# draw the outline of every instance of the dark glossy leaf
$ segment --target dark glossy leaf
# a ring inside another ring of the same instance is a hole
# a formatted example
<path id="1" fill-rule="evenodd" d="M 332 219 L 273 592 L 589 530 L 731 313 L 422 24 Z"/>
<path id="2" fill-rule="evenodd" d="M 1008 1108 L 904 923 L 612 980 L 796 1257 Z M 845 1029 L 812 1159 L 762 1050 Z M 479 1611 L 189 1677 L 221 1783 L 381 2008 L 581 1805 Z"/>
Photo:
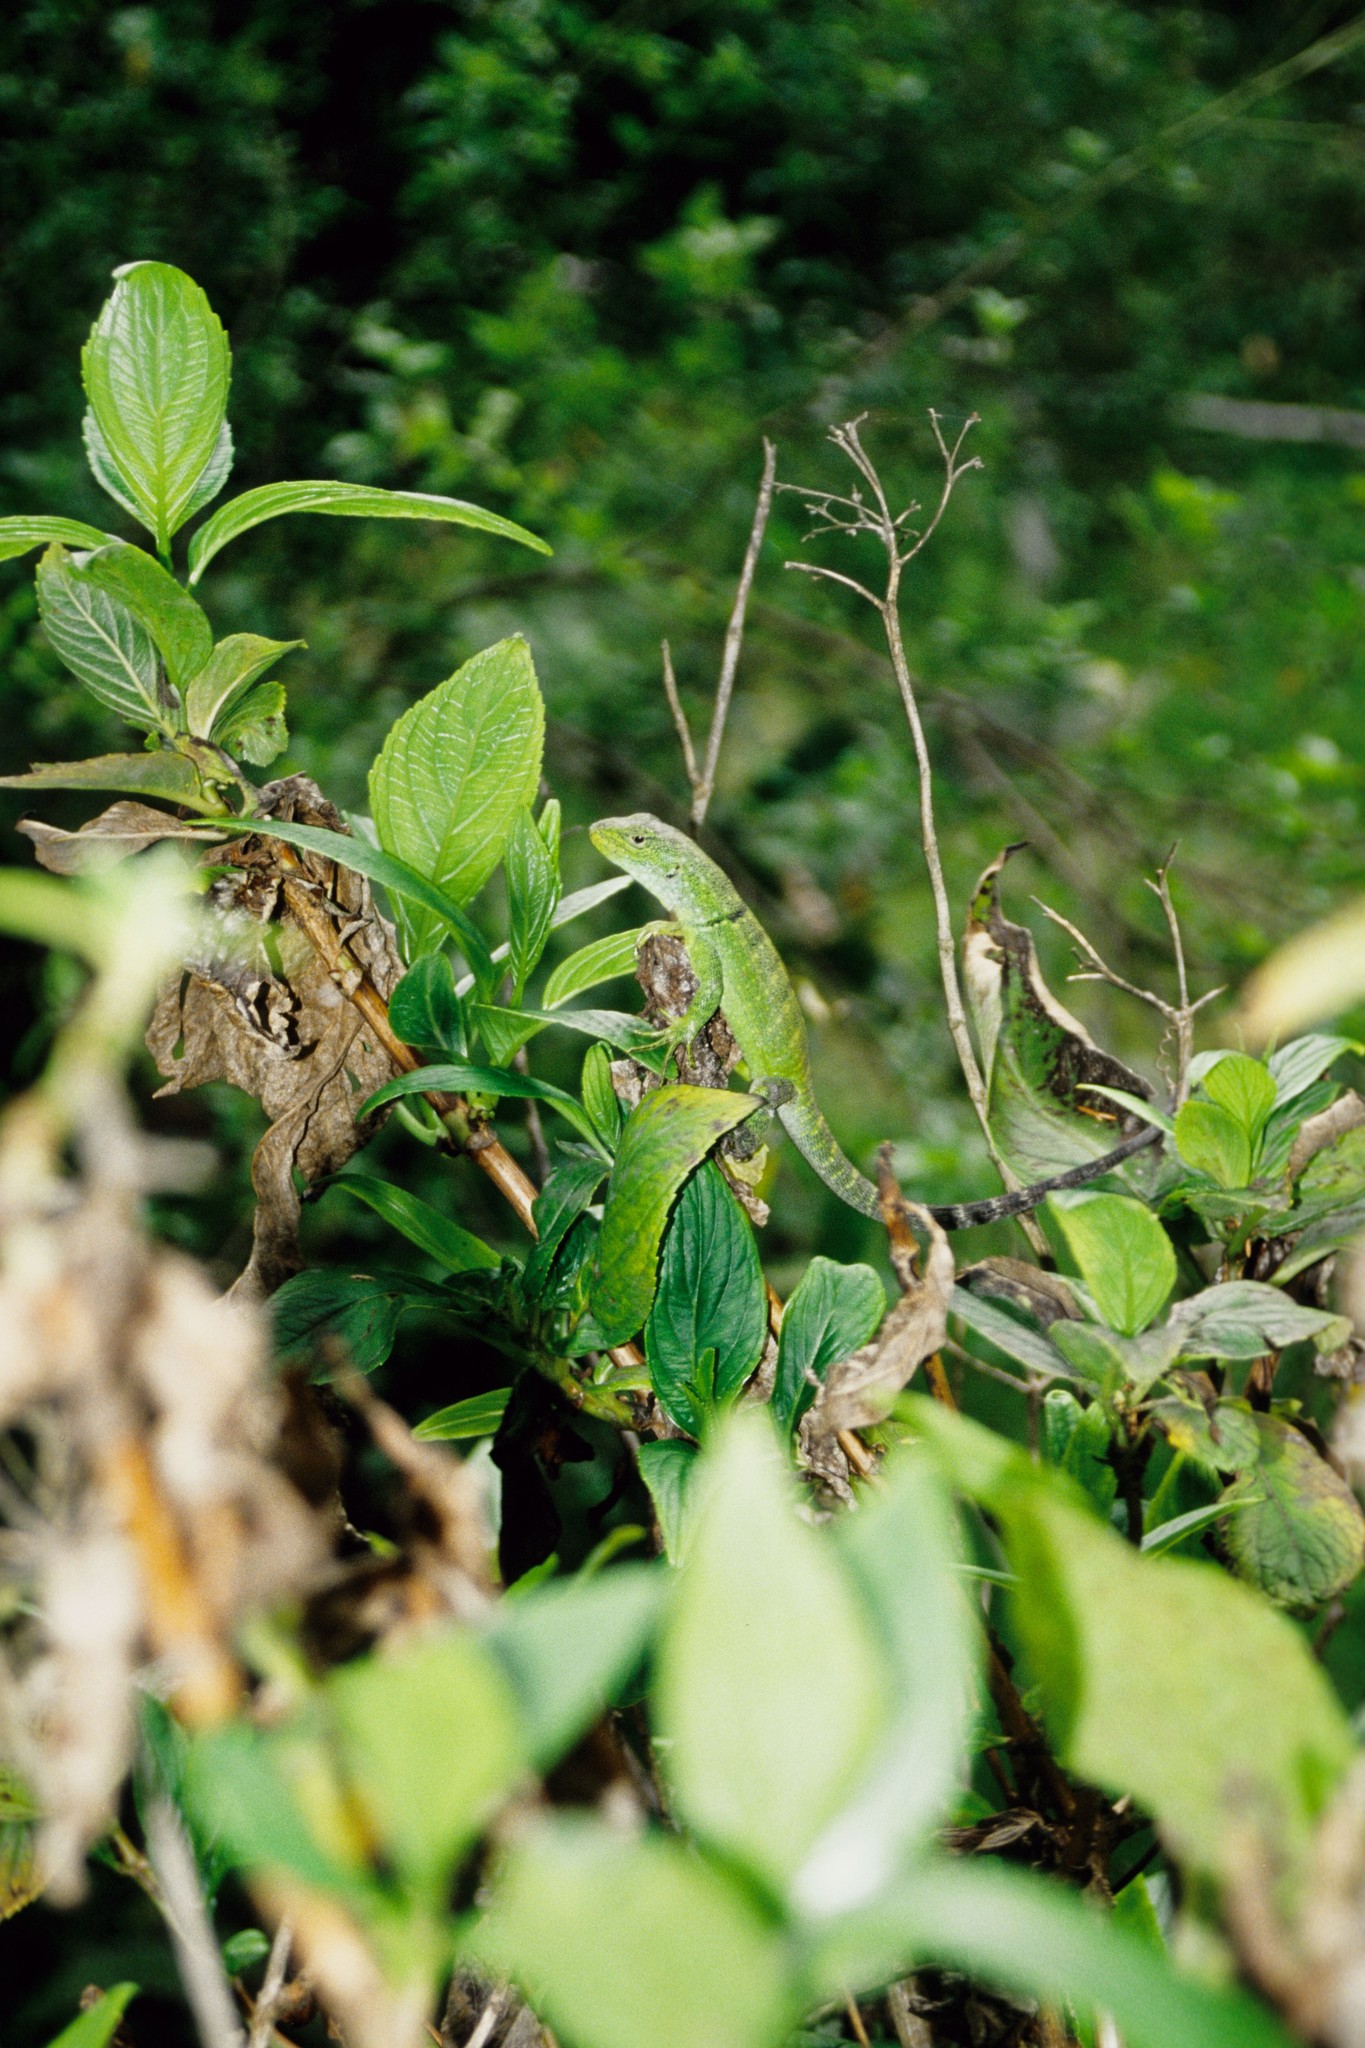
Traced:
<path id="1" fill-rule="evenodd" d="M 294 1275 L 269 1300 L 277 1353 L 282 1360 L 304 1359 L 313 1361 L 312 1378 L 323 1382 L 344 1364 L 366 1374 L 383 1364 L 391 1352 L 403 1312 L 410 1307 L 443 1304 L 442 1289 L 408 1274 L 360 1273 L 319 1269 Z"/>
<path id="2" fill-rule="evenodd" d="M 510 1387 L 473 1396 L 435 1412 L 413 1427 L 413 1436 L 420 1441 L 459 1441 L 496 1435 L 506 1410 L 511 1393 Z"/>
<path id="3" fill-rule="evenodd" d="M 500 1254 L 417 1195 L 393 1182 L 361 1173 L 345 1173 L 330 1183 L 331 1188 L 355 1196 L 451 1273 L 478 1270 L 496 1270 L 502 1263 Z"/>
<path id="4" fill-rule="evenodd" d="M 472 1092 L 499 1098 L 543 1100 L 553 1105 L 593 1147 L 598 1143 L 590 1121 L 572 1096 L 549 1083 L 500 1068 L 493 1068 L 464 1063 L 430 1065 L 396 1077 L 370 1097 L 357 1113 L 361 1118 L 400 1096 L 429 1092 Z"/>
<path id="5" fill-rule="evenodd" d="M 643 1442 L 637 1454 L 639 1470 L 650 1495 L 669 1564 L 680 1565 L 684 1560 L 699 1501 L 692 1488 L 700 1454 L 696 1445 L 677 1439 Z"/>
<path id="6" fill-rule="evenodd" d="M 547 1286 L 560 1249 L 573 1226 L 591 1202 L 609 1169 L 609 1163 L 599 1155 L 564 1157 L 554 1167 L 534 1205 L 533 1213 L 538 1240 L 525 1265 L 522 1282 L 530 1299 L 539 1299 Z"/>
<path id="7" fill-rule="evenodd" d="M 886 1313 L 884 1286 L 872 1268 L 865 1265 L 846 1265 L 818 1256 L 812 1260 L 786 1305 L 781 1324 L 772 1408 L 780 1427 L 793 1430 L 818 1391 L 812 1381 L 823 1381 L 828 1367 L 870 1342 Z"/>
<path id="8" fill-rule="evenodd" d="M 430 953 L 417 960 L 402 978 L 389 999 L 389 1021 L 397 1036 L 410 1047 L 436 1049 L 462 1059 L 468 1054 L 463 1009 L 455 990 L 453 967 L 446 953 Z"/>
<path id="9" fill-rule="evenodd" d="M 706 1160 L 686 1182 L 671 1215 L 661 1251 L 655 1297 L 645 1331 L 645 1347 L 655 1394 L 671 1421 L 695 1436 L 700 1434 L 714 1402 L 722 1404 L 738 1392 L 760 1361 L 767 1336 L 767 1303 L 753 1230 L 714 1163 Z M 709 1353 L 709 1371 L 699 1370 Z"/>

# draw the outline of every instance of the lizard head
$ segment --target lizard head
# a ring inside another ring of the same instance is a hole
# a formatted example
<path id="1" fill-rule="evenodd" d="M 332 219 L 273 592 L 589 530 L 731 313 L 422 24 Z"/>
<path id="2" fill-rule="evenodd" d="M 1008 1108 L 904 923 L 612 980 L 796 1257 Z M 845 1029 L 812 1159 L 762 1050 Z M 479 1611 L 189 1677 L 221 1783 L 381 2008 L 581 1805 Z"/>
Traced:
<path id="1" fill-rule="evenodd" d="M 685 834 L 646 812 L 600 820 L 589 828 L 594 846 L 613 864 L 644 885 L 671 910 L 682 910 L 688 877 L 701 859 L 694 842 Z"/>

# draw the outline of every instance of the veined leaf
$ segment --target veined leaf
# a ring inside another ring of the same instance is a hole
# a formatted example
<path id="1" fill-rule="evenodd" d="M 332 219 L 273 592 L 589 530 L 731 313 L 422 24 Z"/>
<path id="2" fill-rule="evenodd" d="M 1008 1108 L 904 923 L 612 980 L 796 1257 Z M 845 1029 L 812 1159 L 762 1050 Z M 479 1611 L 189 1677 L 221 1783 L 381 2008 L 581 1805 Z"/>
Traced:
<path id="1" fill-rule="evenodd" d="M 130 611 L 158 645 L 171 685 L 180 693 L 204 665 L 213 649 L 212 627 L 199 605 L 161 563 L 144 549 L 114 540 L 85 557 L 80 564 L 81 571 Z"/>
<path id="2" fill-rule="evenodd" d="M 0 787 L 38 790 L 51 789 L 88 789 L 151 796 L 209 815 L 221 810 L 221 800 L 207 791 L 194 764 L 180 752 L 162 751 L 97 756 L 76 762 L 38 763 L 25 773 L 0 778 Z"/>
<path id="3" fill-rule="evenodd" d="M 196 583 L 214 556 L 231 541 L 267 520 L 294 513 L 429 520 L 456 524 L 508 538 L 546 556 L 553 552 L 548 544 L 514 522 L 468 502 L 427 493 L 396 491 L 332 480 L 297 480 L 265 485 L 240 495 L 219 509 L 194 535 L 189 550 L 190 582 Z"/>
<path id="4" fill-rule="evenodd" d="M 950 1301 L 950 1313 L 959 1319 L 973 1332 L 1029 1371 L 1052 1376 L 1070 1377 L 1059 1354 L 1047 1337 L 1031 1329 L 991 1301 L 982 1298 L 955 1284 Z"/>
<path id="5" fill-rule="evenodd" d="M 644 1334 L 652 1384 L 661 1406 L 677 1425 L 697 1437 L 715 1407 L 737 1394 L 761 1359 L 767 1335 L 767 1302 L 753 1230 L 714 1163 L 706 1160 L 685 1184 L 674 1208 L 663 1243 L 655 1297 Z M 702 1359 L 709 1353 L 712 1359 L 711 1384 L 703 1386 L 698 1375 Z"/>
<path id="6" fill-rule="evenodd" d="M 1232 1115 L 1247 1133 L 1254 1153 L 1267 1121 L 1276 1104 L 1277 1092 L 1276 1078 L 1263 1063 L 1241 1053 L 1231 1052 L 1210 1069 L 1203 1078 L 1203 1091 L 1209 1099 Z"/>
<path id="7" fill-rule="evenodd" d="M 459 907 L 467 905 L 502 860 L 518 812 L 533 800 L 539 782 L 545 713 L 526 641 L 517 635 L 480 652 L 398 719 L 369 773 L 371 808 L 381 847 L 427 878 Z M 439 927 L 421 907 L 405 906 L 404 919 L 410 955 L 430 950 Z"/>
<path id="8" fill-rule="evenodd" d="M 123 268 L 81 354 L 83 378 L 91 410 L 109 460 L 127 491 L 136 515 L 154 536 L 159 554 L 167 555 L 171 537 L 187 516 L 201 479 L 219 449 L 232 370 L 228 338 L 202 290 L 184 273 L 164 263 L 139 262 Z"/>
<path id="9" fill-rule="evenodd" d="M 533 1215 L 538 1240 L 523 1269 L 523 1286 L 530 1299 L 539 1299 L 549 1280 L 559 1250 L 575 1223 L 588 1207 L 609 1169 L 607 1160 L 598 1154 L 590 1157 L 570 1156 L 556 1164 L 534 1204 Z"/>
<path id="10" fill-rule="evenodd" d="M 772 1408 L 780 1427 L 793 1430 L 817 1391 L 812 1381 L 822 1381 L 829 1365 L 850 1355 L 872 1339 L 886 1312 L 885 1294 L 879 1277 L 868 1265 L 842 1265 L 817 1254 L 810 1263 L 786 1305 L 781 1324 Z"/>
<path id="11" fill-rule="evenodd" d="M 432 1092 L 473 1092 L 500 1098 L 532 1099 L 550 1102 L 595 1149 L 599 1143 L 591 1123 L 573 1096 L 549 1083 L 508 1070 L 461 1063 L 431 1065 L 395 1077 L 374 1093 L 356 1114 L 362 1119 L 391 1101 L 410 1094 Z"/>
<path id="12" fill-rule="evenodd" d="M 614 1151 L 624 1120 L 622 1106 L 612 1085 L 611 1064 L 604 1047 L 599 1043 L 590 1046 L 583 1062 L 580 1085 L 583 1103 L 605 1145 Z"/>
<path id="13" fill-rule="evenodd" d="M 216 729 L 215 740 L 228 754 L 257 766 L 269 766 L 288 745 L 288 730 L 285 719 L 286 687 L 275 678 L 256 685 L 237 701 Z"/>
<path id="14" fill-rule="evenodd" d="M 504 1415 L 511 1392 L 511 1388 L 502 1388 L 468 1398 L 438 1411 L 414 1426 L 413 1435 L 418 1441 L 459 1441 L 495 1435 Z"/>
<path id="15" fill-rule="evenodd" d="M 1181 1355 L 1187 1358 L 1252 1358 L 1297 1342 L 1311 1340 L 1320 1351 L 1336 1350 L 1352 1334 L 1349 1319 L 1294 1302 L 1282 1289 L 1259 1281 L 1233 1281 L 1210 1287 L 1174 1306 L 1170 1323 L 1179 1331 Z"/>
<path id="16" fill-rule="evenodd" d="M 593 909 L 623 889 L 632 886 L 631 877 L 624 875 L 609 877 L 606 881 L 571 893 L 560 901 L 551 919 L 551 930 L 556 929 Z M 508 958 L 510 948 L 505 941 L 494 948 L 490 957 L 495 964 Z M 457 984 L 457 992 L 462 998 L 474 985 L 471 977 Z"/>
<path id="17" fill-rule="evenodd" d="M 331 1180 L 330 1187 L 355 1196 L 450 1273 L 474 1270 L 496 1270 L 503 1261 L 492 1248 L 406 1188 L 374 1176 L 358 1173 L 345 1173 Z"/>
<path id="18" fill-rule="evenodd" d="M 533 818 L 529 806 L 517 811 L 506 847 L 505 862 L 510 918 L 509 961 L 512 974 L 514 1001 L 519 1003 L 528 979 L 539 961 L 550 934 L 552 917 L 561 892 L 558 859 L 551 852 Z"/>
<path id="19" fill-rule="evenodd" d="M 215 728 L 236 703 L 281 656 L 307 644 L 301 640 L 280 643 L 248 632 L 229 636 L 212 647 L 186 694 L 186 708 L 189 733 L 203 738 L 218 737 Z"/>
<path id="20" fill-rule="evenodd" d="M 1309 1611 L 1346 1590 L 1365 1566 L 1365 1518 L 1351 1488 L 1297 1429 L 1282 1417 L 1259 1413 L 1254 1417 L 1259 1453 L 1255 1465 L 1232 1482 L 1219 1503 L 1227 1517 L 1220 1525 L 1220 1543 L 1239 1575 L 1260 1588 L 1271 1599 L 1295 1611 Z"/>
<path id="21" fill-rule="evenodd" d="M 143 731 L 174 732 L 177 710 L 162 688 L 156 642 L 128 607 L 105 589 L 96 576 L 72 558 L 59 544 L 52 544 L 44 554 L 37 573 L 39 612 L 46 635 L 63 662 L 100 701 Z"/>
<path id="22" fill-rule="evenodd" d="M 590 943 L 560 962 L 547 979 L 542 996 L 543 1009 L 553 1010 L 573 997 L 609 980 L 633 974 L 637 947 L 649 926 L 606 936 Z"/>
<path id="23" fill-rule="evenodd" d="M 452 966 L 446 953 L 428 953 L 413 963 L 389 998 L 389 1021 L 397 1036 L 410 1046 L 434 1048 L 463 1059 L 468 1051 L 462 1005 L 456 993 Z"/>
<path id="24" fill-rule="evenodd" d="M 113 537 L 81 522 L 57 517 L 19 515 L 0 518 L 0 561 L 22 556 L 37 547 L 57 543 L 71 549 L 100 549 Z"/>
<path id="25" fill-rule="evenodd" d="M 1151 1323 L 1166 1303 L 1177 1279 L 1175 1254 L 1167 1234 L 1150 1210 L 1134 1198 L 1072 1189 L 1049 1197 L 1050 1205 L 1102 1320 L 1123 1337 L 1135 1337 Z"/>
<path id="26" fill-rule="evenodd" d="M 645 1095 L 625 1123 L 609 1183 L 589 1300 L 591 1312 L 608 1345 L 623 1342 L 643 1326 L 653 1302 L 658 1253 L 668 1215 L 680 1187 L 721 1136 L 761 1106 L 756 1097 L 718 1090 L 666 1085 Z"/>
<path id="27" fill-rule="evenodd" d="M 277 1352 L 282 1359 L 301 1357 L 313 1360 L 313 1378 L 324 1382 L 343 1362 L 366 1374 L 384 1364 L 392 1349 L 403 1312 L 411 1306 L 440 1305 L 445 1298 L 441 1287 L 408 1274 L 365 1273 L 319 1269 L 296 1274 L 277 1290 L 270 1302 Z"/>

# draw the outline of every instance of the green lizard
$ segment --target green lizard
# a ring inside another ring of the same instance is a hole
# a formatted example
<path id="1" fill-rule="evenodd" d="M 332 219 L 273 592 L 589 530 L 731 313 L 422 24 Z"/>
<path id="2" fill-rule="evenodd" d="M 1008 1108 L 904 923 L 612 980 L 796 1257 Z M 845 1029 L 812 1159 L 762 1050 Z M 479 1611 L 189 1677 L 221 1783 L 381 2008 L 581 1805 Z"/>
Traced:
<path id="1" fill-rule="evenodd" d="M 805 1020 L 780 958 L 769 937 L 722 870 L 688 836 L 647 813 L 601 820 L 589 829 L 593 843 L 607 859 L 645 886 L 676 920 L 699 986 L 686 1014 L 663 1035 L 669 1045 L 689 1042 L 718 1009 L 722 1010 L 750 1072 L 752 1092 L 766 1094 L 783 1126 L 814 1170 L 842 1200 L 869 1217 L 882 1214 L 878 1190 L 843 1153 L 814 1097 Z M 930 1205 L 930 1213 L 946 1229 L 960 1229 L 1013 1216 L 1034 1208 L 1051 1192 L 1079 1186 L 1107 1172 L 1160 1135 L 1150 1127 L 1101 1158 L 1017 1191 L 965 1205 Z"/>

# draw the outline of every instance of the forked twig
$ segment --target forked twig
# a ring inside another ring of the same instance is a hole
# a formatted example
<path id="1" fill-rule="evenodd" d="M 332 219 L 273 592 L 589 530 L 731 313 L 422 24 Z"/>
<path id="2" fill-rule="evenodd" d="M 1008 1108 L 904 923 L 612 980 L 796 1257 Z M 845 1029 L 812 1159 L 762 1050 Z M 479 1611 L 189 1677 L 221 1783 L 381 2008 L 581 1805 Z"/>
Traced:
<path id="1" fill-rule="evenodd" d="M 748 542 L 723 645 L 722 659 L 704 757 L 699 768 L 690 728 L 679 695 L 668 640 L 663 641 L 661 650 L 665 694 L 683 752 L 685 769 L 691 793 L 690 817 L 694 832 L 703 825 L 714 791 L 720 751 L 742 646 L 747 608 L 760 549 L 769 517 L 775 485 L 776 445 L 765 438 L 763 471 Z"/>

